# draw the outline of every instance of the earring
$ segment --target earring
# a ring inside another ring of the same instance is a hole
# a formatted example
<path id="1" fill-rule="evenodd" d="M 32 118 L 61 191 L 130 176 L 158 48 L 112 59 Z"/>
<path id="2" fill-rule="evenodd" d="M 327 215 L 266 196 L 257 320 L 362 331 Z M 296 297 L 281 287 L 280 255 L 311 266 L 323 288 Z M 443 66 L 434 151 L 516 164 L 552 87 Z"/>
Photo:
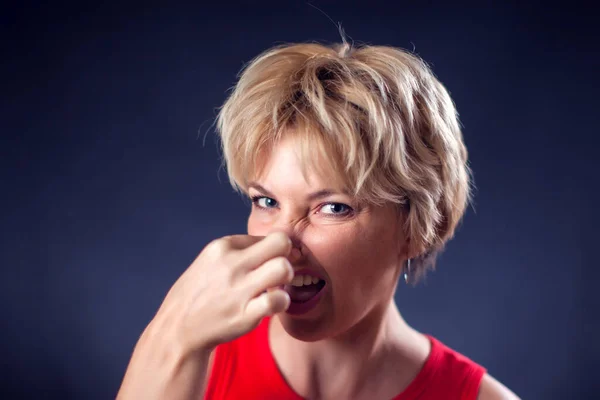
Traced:
<path id="1" fill-rule="evenodd" d="M 404 270 L 404 277 L 405 283 L 408 283 L 408 280 L 410 272 L 410 268 L 411 260 L 409 259 L 407 259 L 406 266 Z"/>

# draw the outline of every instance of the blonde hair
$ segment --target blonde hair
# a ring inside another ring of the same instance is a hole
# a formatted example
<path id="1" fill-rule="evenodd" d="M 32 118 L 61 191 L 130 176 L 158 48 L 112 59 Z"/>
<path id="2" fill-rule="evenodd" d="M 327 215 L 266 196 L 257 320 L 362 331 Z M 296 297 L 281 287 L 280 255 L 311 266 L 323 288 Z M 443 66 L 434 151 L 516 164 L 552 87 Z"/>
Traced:
<path id="1" fill-rule="evenodd" d="M 422 59 L 404 50 L 386 46 L 353 46 L 345 43 L 328 46 L 314 43 L 281 45 L 270 49 L 257 56 L 241 72 L 236 86 L 220 110 L 217 120 L 217 130 L 221 138 L 222 150 L 230 181 L 234 188 L 247 193 L 247 183 L 260 172 L 265 153 L 285 135 L 294 135 L 299 141 L 303 162 L 310 159 L 312 166 L 335 176 L 336 182 L 362 201 L 378 204 L 392 202 L 400 206 L 405 216 L 405 234 L 410 238 L 409 251 L 418 255 L 412 260 L 410 275 L 417 279 L 434 265 L 436 254 L 453 235 L 470 199 L 470 171 L 467 164 L 467 154 L 454 105 L 447 91 Z"/>

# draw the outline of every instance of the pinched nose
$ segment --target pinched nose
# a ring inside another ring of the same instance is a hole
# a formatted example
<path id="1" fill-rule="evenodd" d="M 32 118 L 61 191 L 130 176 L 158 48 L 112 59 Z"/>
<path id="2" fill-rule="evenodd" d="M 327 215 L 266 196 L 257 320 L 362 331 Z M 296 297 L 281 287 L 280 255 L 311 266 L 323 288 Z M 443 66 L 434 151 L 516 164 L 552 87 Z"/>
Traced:
<path id="1" fill-rule="evenodd" d="M 280 232 L 285 234 L 291 242 L 291 248 L 290 252 L 287 257 L 291 264 L 293 265 L 297 263 L 302 259 L 303 255 L 303 250 L 302 252 L 303 245 L 299 238 L 294 233 L 292 229 L 284 229 L 281 227 L 279 227 L 270 233 L 276 232 Z"/>

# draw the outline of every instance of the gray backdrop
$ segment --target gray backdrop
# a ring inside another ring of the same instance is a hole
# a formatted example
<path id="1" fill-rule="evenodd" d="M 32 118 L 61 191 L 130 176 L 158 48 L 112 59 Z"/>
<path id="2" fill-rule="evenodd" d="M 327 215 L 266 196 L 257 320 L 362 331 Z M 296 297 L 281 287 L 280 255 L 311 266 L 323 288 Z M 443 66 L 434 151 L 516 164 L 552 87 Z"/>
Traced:
<path id="1" fill-rule="evenodd" d="M 338 41 L 337 28 L 325 15 L 303 0 L 241 5 L 233 2 L 182 7 L 64 6 L 41 7 L 33 3 L 2 11 L 2 82 L 0 182 L 2 190 L 0 274 L 1 328 L 0 355 L 0 394 L 7 398 L 107 399 L 115 396 L 134 344 L 172 284 L 209 240 L 223 235 L 244 232 L 248 206 L 230 189 L 225 172 L 219 169 L 219 154 L 211 123 L 242 65 L 267 47 L 286 41 Z M 590 256 L 595 240 L 597 213 L 591 202 L 597 186 L 597 114 L 598 30 L 592 11 L 569 1 L 568 6 L 523 6 L 467 7 L 421 2 L 369 2 L 359 5 L 343 2 L 314 1 L 356 41 L 415 49 L 431 65 L 458 105 L 477 186 L 474 205 L 428 281 L 414 289 L 400 284 L 397 301 L 408 322 L 486 366 L 491 373 L 526 399 L 589 399 L 600 389 L 594 369 L 599 358 L 597 298 L 598 263 Z"/>

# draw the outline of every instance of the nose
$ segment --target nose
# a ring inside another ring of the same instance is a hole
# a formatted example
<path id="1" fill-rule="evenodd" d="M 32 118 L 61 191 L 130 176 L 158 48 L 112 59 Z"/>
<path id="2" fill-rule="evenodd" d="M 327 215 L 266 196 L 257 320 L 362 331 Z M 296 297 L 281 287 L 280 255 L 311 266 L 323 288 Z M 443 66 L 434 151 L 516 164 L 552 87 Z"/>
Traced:
<path id="1" fill-rule="evenodd" d="M 292 265 L 298 262 L 302 257 L 302 244 L 292 239 L 292 248 L 288 257 L 289 260 Z"/>
<path id="2" fill-rule="evenodd" d="M 288 256 L 288 259 L 292 265 L 299 262 L 303 256 L 303 243 L 300 236 L 300 232 L 302 229 L 302 220 L 296 216 L 288 215 L 282 215 L 285 213 L 281 213 L 280 217 L 272 224 L 270 231 L 273 232 L 283 232 L 289 237 L 292 243 L 292 248 Z"/>
<path id="3" fill-rule="evenodd" d="M 288 256 L 287 257 L 292 265 L 300 261 L 303 255 L 303 244 L 299 237 L 290 229 L 283 229 L 282 230 L 280 226 L 279 229 L 273 229 L 272 232 L 282 232 L 286 234 L 290 239 L 292 243 L 292 247 Z"/>
<path id="4" fill-rule="evenodd" d="M 302 257 L 303 253 L 302 248 L 303 244 L 290 230 L 278 229 L 274 229 L 270 232 L 282 232 L 286 234 L 290 239 L 292 243 L 292 247 L 288 256 L 287 257 L 292 265 L 298 262 Z"/>

